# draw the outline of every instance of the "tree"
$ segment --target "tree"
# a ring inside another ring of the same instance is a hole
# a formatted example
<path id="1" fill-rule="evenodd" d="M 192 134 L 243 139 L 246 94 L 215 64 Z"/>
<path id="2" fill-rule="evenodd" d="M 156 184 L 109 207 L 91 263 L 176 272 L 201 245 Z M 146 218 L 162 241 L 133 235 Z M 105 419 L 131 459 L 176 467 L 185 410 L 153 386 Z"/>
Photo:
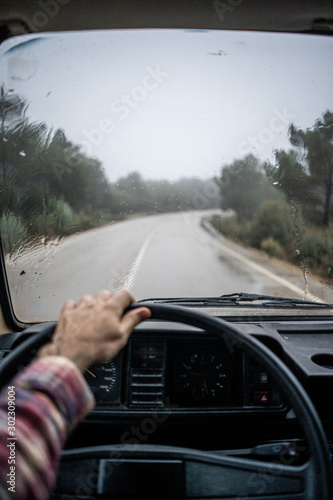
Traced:
<path id="1" fill-rule="evenodd" d="M 262 241 L 268 238 L 273 238 L 275 241 L 284 246 L 291 244 L 294 238 L 294 221 L 288 203 L 274 200 L 267 200 L 259 208 L 255 216 L 252 227 L 252 241 L 254 245 L 259 248 Z"/>
<path id="2" fill-rule="evenodd" d="M 26 101 L 10 91 L 6 92 L 2 86 L 0 95 L 0 217 L 6 217 L 6 228 L 16 234 L 22 233 L 20 226 L 26 224 L 30 234 L 39 233 L 43 227 L 43 234 L 62 234 L 70 232 L 70 220 L 84 219 L 89 214 L 90 224 L 101 222 L 111 216 L 110 211 L 112 207 L 111 186 L 98 159 L 88 157 L 81 151 L 79 146 L 72 143 L 61 129 L 54 130 L 42 122 L 30 122 L 25 115 L 27 107 Z"/>
<path id="3" fill-rule="evenodd" d="M 276 153 L 277 169 L 268 164 L 266 167 L 270 174 L 289 199 L 294 199 L 302 204 L 305 214 L 310 203 L 313 209 L 320 208 L 323 226 L 328 227 L 333 185 L 333 113 L 327 110 L 320 119 L 316 120 L 314 126 L 305 130 L 299 129 L 292 124 L 289 129 L 289 139 L 291 144 L 295 149 L 287 152 L 281 150 Z"/>
<path id="4" fill-rule="evenodd" d="M 298 130 L 293 126 L 290 127 L 290 140 L 293 145 L 301 144 L 306 153 L 306 158 L 313 180 L 317 185 L 321 192 L 323 203 L 323 226 L 329 226 L 329 211 L 332 194 L 333 158 L 333 113 L 327 110 L 320 119 L 317 120 L 313 128 L 313 130 L 309 129 L 304 132 L 303 130 Z"/>
<path id="5" fill-rule="evenodd" d="M 3 85 L 0 89 L 0 142 L 1 146 L 0 159 L 0 192 L 1 196 L 0 200 L 0 216 L 13 205 L 13 201 L 12 178 L 14 174 L 14 164 L 15 160 L 19 160 L 19 154 L 20 152 L 19 145 L 15 143 L 15 133 L 21 125 L 26 122 L 25 114 L 27 107 L 26 101 L 20 98 L 10 90 L 6 91 Z M 8 154 L 10 150 L 11 155 Z"/>
<path id="6" fill-rule="evenodd" d="M 280 197 L 269 181 L 266 175 L 263 167 L 254 156 L 250 154 L 243 159 L 233 161 L 231 165 L 227 165 L 222 168 L 221 180 L 217 180 L 220 187 L 222 201 L 221 205 L 223 209 L 231 209 L 235 211 L 240 222 L 253 219 L 255 214 L 262 202 L 268 199 L 276 199 Z"/>
<path id="7" fill-rule="evenodd" d="M 300 201 L 305 201 L 309 195 L 309 189 L 311 185 L 309 181 L 309 176 L 306 174 L 304 166 L 298 161 L 298 155 L 296 151 L 292 150 L 287 152 L 283 150 L 275 151 L 275 156 L 278 167 L 277 169 L 267 162 L 265 165 L 265 169 L 268 175 L 273 181 L 273 183 L 282 189 L 289 201 L 296 199 Z"/>

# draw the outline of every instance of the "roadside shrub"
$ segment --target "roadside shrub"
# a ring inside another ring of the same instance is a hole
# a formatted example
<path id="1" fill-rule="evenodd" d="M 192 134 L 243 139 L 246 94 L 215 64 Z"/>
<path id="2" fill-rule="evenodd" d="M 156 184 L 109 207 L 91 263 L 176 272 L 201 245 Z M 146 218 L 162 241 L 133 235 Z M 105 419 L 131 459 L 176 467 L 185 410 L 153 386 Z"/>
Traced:
<path id="1" fill-rule="evenodd" d="M 278 258 L 282 257 L 284 252 L 282 246 L 272 237 L 270 237 L 263 240 L 260 245 L 261 249 L 265 251 L 270 257 L 274 257 Z"/>
<path id="2" fill-rule="evenodd" d="M 261 246 L 261 242 L 271 237 L 282 246 L 287 246 L 292 243 L 295 234 L 294 221 L 288 204 L 284 202 L 272 200 L 264 202 L 260 207 L 255 216 L 252 226 L 252 244 L 259 249 Z"/>
<path id="3" fill-rule="evenodd" d="M 302 237 L 299 247 L 299 252 L 298 261 L 303 263 L 301 264 L 320 275 L 326 278 L 333 278 L 333 229 L 321 229 L 313 227 L 307 227 Z"/>
<path id="4" fill-rule="evenodd" d="M 23 222 L 21 221 L 19 217 L 10 214 L 8 215 L 3 215 L 0 219 L 0 230 L 2 245 L 3 249 L 5 253 L 11 253 L 19 247 L 24 241 L 27 237 L 27 229 Z"/>
<path id="5" fill-rule="evenodd" d="M 222 234 L 227 237 L 234 239 L 236 240 L 239 229 L 239 224 L 236 216 L 223 217 L 215 215 L 210 219 L 210 223 Z"/>
<path id="6" fill-rule="evenodd" d="M 299 248 L 300 252 L 300 257 L 304 259 L 310 259 L 318 265 L 322 262 L 323 258 L 327 253 L 327 244 L 324 232 L 317 231 L 311 230 L 307 230 L 304 234 L 302 238 L 302 242 Z"/>
<path id="7" fill-rule="evenodd" d="M 273 201 L 263 203 L 256 215 L 254 222 L 238 223 L 236 216 L 223 217 L 215 215 L 210 219 L 210 223 L 224 236 L 242 244 L 247 247 L 254 246 L 263 250 L 270 256 L 283 259 L 297 265 L 303 270 L 308 270 L 331 283 L 333 276 L 333 228 L 319 228 L 305 224 L 301 211 L 298 206 L 293 207 L 293 214 L 291 214 L 289 206 L 284 203 Z"/>
<path id="8" fill-rule="evenodd" d="M 92 228 L 94 220 L 92 215 L 89 215 L 85 213 L 85 212 L 81 210 L 77 215 L 76 213 L 73 220 L 73 224 L 72 226 L 74 231 L 79 232 Z"/>
<path id="9" fill-rule="evenodd" d="M 331 253 L 326 254 L 323 258 L 322 263 L 321 269 L 321 273 L 320 273 L 323 277 L 332 279 L 333 277 L 333 252 L 331 248 Z"/>
<path id="10" fill-rule="evenodd" d="M 233 240 L 237 242 L 238 241 L 246 245 L 250 245 L 252 231 L 250 222 L 239 223 L 236 215 L 223 217 L 216 215 L 210 219 L 210 223 L 224 236 Z"/>
<path id="11" fill-rule="evenodd" d="M 48 217 L 48 221 L 50 230 L 57 235 L 64 235 L 70 233 L 70 229 L 73 222 L 73 218 L 74 214 L 72 209 L 68 203 L 61 199 L 54 199 L 52 203 L 52 210 Z"/>
<path id="12" fill-rule="evenodd" d="M 72 232 L 71 228 L 74 220 L 74 213 L 68 203 L 61 199 L 52 198 L 49 203 L 48 211 L 44 210 L 44 213 L 36 217 L 34 224 L 39 234 L 47 236 L 62 236 Z"/>

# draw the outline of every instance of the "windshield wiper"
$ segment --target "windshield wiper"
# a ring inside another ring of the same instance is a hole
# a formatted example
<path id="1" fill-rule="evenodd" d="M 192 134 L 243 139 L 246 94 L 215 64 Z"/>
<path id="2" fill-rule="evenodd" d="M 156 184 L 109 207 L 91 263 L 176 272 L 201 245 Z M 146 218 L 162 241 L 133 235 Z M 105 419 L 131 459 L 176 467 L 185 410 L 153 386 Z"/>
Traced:
<path id="1" fill-rule="evenodd" d="M 310 309 L 314 308 L 329 309 L 333 306 L 329 304 L 298 299 L 282 297 L 277 297 L 266 295 L 244 293 L 239 293 L 227 294 L 216 297 L 197 297 L 175 298 L 157 298 L 140 300 L 139 303 L 153 302 L 169 304 L 182 304 L 188 306 L 205 306 L 212 307 L 216 306 L 231 307 L 247 306 L 249 307 L 286 308 L 295 308 Z"/>

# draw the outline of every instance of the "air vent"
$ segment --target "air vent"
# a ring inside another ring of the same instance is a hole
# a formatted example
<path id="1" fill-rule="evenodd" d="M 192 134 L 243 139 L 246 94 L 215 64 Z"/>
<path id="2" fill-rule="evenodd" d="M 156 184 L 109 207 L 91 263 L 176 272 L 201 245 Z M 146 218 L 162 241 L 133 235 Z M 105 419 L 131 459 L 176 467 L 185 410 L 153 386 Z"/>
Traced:
<path id="1" fill-rule="evenodd" d="M 165 390 L 165 345 L 161 342 L 154 342 L 134 341 L 131 346 L 130 384 L 129 393 L 130 391 L 130 406 L 163 406 L 164 402 Z"/>

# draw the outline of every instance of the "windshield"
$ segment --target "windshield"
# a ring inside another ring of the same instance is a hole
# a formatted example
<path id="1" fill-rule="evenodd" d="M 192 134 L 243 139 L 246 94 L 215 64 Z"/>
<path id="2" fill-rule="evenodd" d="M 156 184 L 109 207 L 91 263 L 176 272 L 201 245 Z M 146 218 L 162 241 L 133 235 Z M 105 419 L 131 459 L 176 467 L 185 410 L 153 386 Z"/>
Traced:
<path id="1" fill-rule="evenodd" d="M 333 39 L 321 36 L 193 30 L 117 30 L 111 31 L 30 35 L 9 39 L 1 46 L 0 145 L 0 227 L 3 253 L 13 311 L 21 322 L 55 320 L 68 297 L 78 301 L 83 294 L 125 288 L 138 299 L 172 297 L 202 297 L 245 292 L 333 303 L 333 231 L 332 226 L 333 118 Z"/>

